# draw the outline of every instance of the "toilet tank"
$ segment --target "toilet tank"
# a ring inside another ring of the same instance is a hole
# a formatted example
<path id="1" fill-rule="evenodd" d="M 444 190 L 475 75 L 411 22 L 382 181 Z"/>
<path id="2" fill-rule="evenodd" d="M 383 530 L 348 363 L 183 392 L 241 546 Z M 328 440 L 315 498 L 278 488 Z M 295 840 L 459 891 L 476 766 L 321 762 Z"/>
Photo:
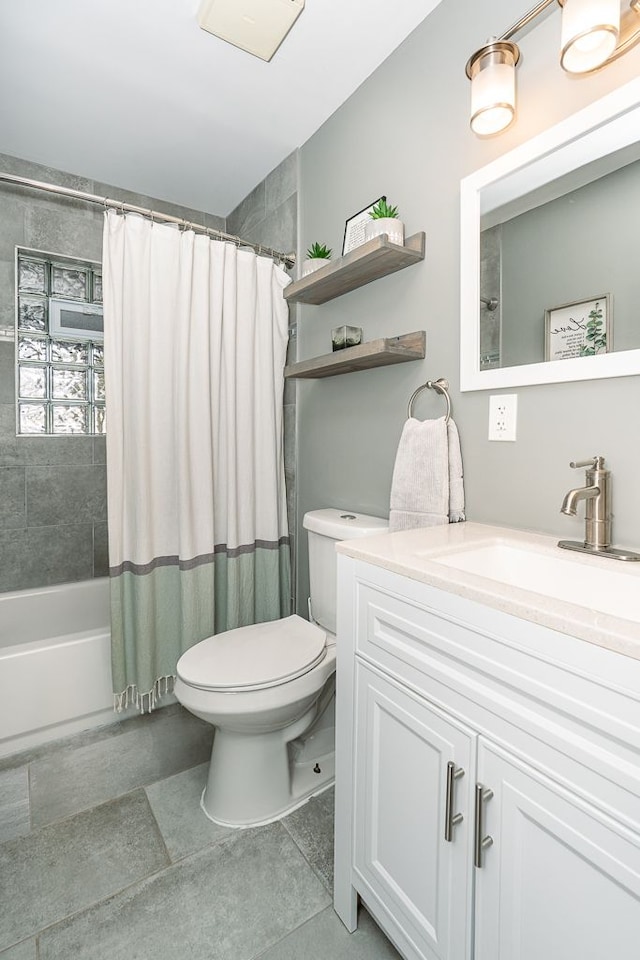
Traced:
<path id="1" fill-rule="evenodd" d="M 388 520 L 340 509 L 328 508 L 311 511 L 304 515 L 303 526 L 308 532 L 308 545 L 310 588 L 310 610 L 312 619 L 334 635 L 336 631 L 336 592 L 337 560 L 335 545 L 337 541 L 359 538 L 388 532 Z"/>

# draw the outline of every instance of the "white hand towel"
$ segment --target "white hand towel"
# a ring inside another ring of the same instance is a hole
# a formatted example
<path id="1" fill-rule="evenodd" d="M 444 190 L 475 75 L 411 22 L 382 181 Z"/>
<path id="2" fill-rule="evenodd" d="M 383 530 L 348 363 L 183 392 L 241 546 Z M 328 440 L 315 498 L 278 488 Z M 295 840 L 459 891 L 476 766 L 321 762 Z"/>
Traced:
<path id="1" fill-rule="evenodd" d="M 462 478 L 462 463 L 458 432 L 455 424 L 451 419 L 447 425 L 444 418 L 422 421 L 410 417 L 404 425 L 397 452 L 391 488 L 389 529 L 393 531 L 444 524 L 464 520 L 464 494 Z"/>
<path id="2" fill-rule="evenodd" d="M 449 523 L 465 521 L 465 506 L 462 459 L 459 435 L 457 426 L 451 417 L 447 425 L 449 476 Z"/>

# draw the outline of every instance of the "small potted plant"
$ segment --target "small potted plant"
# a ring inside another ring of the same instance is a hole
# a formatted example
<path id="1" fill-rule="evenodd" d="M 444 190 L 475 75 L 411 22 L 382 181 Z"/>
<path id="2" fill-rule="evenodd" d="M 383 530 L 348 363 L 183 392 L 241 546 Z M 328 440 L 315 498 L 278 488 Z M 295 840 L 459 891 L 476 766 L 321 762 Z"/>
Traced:
<path id="1" fill-rule="evenodd" d="M 386 198 L 382 197 L 371 209 L 369 215 L 370 219 L 365 224 L 365 239 L 369 240 L 378 235 L 386 234 L 390 242 L 400 245 L 404 245 L 404 225 L 398 216 L 398 208 L 387 203 Z"/>
<path id="2" fill-rule="evenodd" d="M 314 242 L 307 251 L 306 258 L 302 264 L 302 278 L 326 265 L 330 259 L 333 251 L 324 244 Z"/>

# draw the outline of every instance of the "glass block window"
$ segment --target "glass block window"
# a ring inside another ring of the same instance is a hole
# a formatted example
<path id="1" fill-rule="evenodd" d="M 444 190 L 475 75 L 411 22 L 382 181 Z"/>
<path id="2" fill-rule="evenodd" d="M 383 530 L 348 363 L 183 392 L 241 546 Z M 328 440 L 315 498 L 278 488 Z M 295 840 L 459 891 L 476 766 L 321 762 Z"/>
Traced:
<path id="1" fill-rule="evenodd" d="M 29 257 L 24 257 L 19 260 L 18 276 L 19 278 L 19 289 L 22 291 L 36 292 L 40 294 L 46 294 L 48 291 L 47 282 L 48 264 L 44 261 Z"/>
<path id="2" fill-rule="evenodd" d="M 19 300 L 19 327 L 24 330 L 31 330 L 44 332 L 47 327 L 48 302 L 44 297 L 36 297 L 21 293 Z"/>
<path id="3" fill-rule="evenodd" d="M 102 303 L 102 280 L 101 265 L 97 263 L 53 257 L 37 252 L 19 249 L 16 270 L 17 288 L 16 327 L 18 435 L 35 435 L 104 434 L 106 427 L 104 377 L 104 350 L 102 342 L 52 335 L 49 325 L 49 296 L 90 303 Z"/>
<path id="4" fill-rule="evenodd" d="M 75 299 L 88 301 L 90 293 L 90 269 L 72 268 L 60 264 L 51 263 L 51 294 L 67 299 Z"/>

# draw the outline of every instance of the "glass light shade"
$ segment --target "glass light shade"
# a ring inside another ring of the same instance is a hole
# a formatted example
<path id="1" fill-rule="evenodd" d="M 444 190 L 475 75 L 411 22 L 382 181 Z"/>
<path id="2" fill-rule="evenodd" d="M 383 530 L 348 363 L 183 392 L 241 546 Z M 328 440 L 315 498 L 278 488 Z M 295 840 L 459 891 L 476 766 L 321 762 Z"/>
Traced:
<path id="1" fill-rule="evenodd" d="M 584 73 L 597 69 L 610 57 L 617 45 L 620 31 L 620 0 L 564 0 L 562 15 L 561 46 L 561 65 L 568 73 Z"/>
<path id="2" fill-rule="evenodd" d="M 515 65 L 517 61 L 517 48 L 513 44 L 501 43 L 489 45 L 474 56 L 469 62 L 467 72 L 471 79 L 471 128 L 478 136 L 488 136 L 504 130 L 512 121 L 515 115 Z"/>

